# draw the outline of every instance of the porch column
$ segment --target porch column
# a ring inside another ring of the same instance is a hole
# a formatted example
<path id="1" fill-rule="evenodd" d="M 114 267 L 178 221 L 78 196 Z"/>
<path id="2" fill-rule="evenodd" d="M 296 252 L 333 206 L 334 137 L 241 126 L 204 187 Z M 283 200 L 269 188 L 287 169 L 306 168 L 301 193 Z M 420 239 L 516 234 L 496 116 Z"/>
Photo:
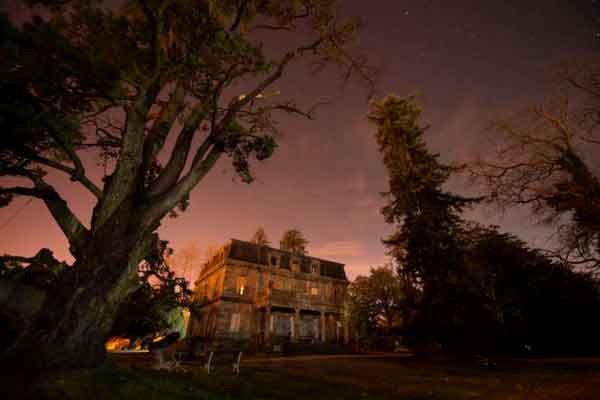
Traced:
<path id="1" fill-rule="evenodd" d="M 265 312 L 265 340 L 266 340 L 270 339 L 272 330 L 273 328 L 273 316 L 271 313 L 271 307 L 266 307 Z"/>
<path id="2" fill-rule="evenodd" d="M 297 341 L 299 336 L 300 330 L 300 309 L 296 308 L 298 309 L 294 309 L 294 313 L 292 327 L 292 339 L 293 341 Z"/>
<path id="3" fill-rule="evenodd" d="M 344 320 L 342 323 L 343 329 L 343 337 L 344 335 L 343 342 L 344 344 L 348 344 L 349 343 L 350 335 L 349 327 L 348 323 Z"/>
<path id="4" fill-rule="evenodd" d="M 326 323 L 325 314 L 326 313 L 322 312 L 320 314 L 320 325 L 321 341 L 324 342 L 326 341 Z"/>

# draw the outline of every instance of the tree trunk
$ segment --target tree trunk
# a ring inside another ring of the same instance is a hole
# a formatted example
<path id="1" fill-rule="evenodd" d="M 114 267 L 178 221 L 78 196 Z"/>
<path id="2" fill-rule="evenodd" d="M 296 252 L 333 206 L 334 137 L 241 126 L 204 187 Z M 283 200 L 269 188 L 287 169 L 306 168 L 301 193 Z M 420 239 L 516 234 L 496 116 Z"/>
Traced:
<path id="1" fill-rule="evenodd" d="M 118 234 L 113 235 L 106 229 L 107 234 L 95 234 L 73 267 L 64 272 L 56 289 L 49 293 L 38 315 L 5 351 L 2 358 L 10 359 L 11 364 L 34 370 L 41 370 L 95 367 L 104 360 L 105 354 L 104 344 L 112 327 L 120 306 L 125 299 L 138 286 L 137 267 L 149 238 L 140 241 L 135 233 L 125 236 Z"/>

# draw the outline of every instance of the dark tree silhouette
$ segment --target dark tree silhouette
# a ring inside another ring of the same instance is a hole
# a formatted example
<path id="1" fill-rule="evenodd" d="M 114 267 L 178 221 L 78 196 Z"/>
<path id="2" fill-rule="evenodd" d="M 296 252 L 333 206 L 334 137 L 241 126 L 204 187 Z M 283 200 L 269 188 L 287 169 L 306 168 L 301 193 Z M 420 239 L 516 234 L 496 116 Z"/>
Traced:
<path id="1" fill-rule="evenodd" d="M 1 105 L 2 146 L 0 150 L 0 175 L 20 178 L 24 184 L 0 188 L 0 204 L 7 205 L 14 196 L 28 196 L 43 201 L 66 237 L 76 262 L 60 274 L 59 290 L 47 297 L 39 313 L 2 354 L 32 368 L 95 366 L 105 355 L 103 344 L 110 331 L 121 303 L 138 287 L 137 267 L 159 243 L 155 232 L 164 217 L 178 208 L 185 209 L 189 195 L 221 158 L 228 158 L 242 181 L 251 182 L 250 161 L 268 159 L 276 148 L 274 120 L 279 112 L 311 117 L 311 113 L 300 109 L 292 100 L 270 95 L 274 84 L 286 73 L 293 62 L 302 58 L 320 65 L 336 64 L 348 74 L 369 78 L 362 58 L 351 55 L 356 23 L 339 19 L 335 1 L 284 0 L 275 2 L 251 0 L 130 0 L 119 10 L 106 9 L 100 2 L 79 0 L 33 0 L 26 3 L 50 6 L 44 19 L 37 17 L 17 29 L 3 16 L 0 20 L 2 32 L 0 88 L 5 99 Z M 58 171 L 84 187 L 95 200 L 90 224 L 82 222 L 46 177 L 48 171 Z M 99 156 L 106 164 L 106 176 L 102 182 L 95 181 L 85 168 L 90 158 L 82 152 Z M 282 54 L 266 53 L 258 36 L 287 47 Z M 281 43 L 281 31 L 298 31 L 298 43 Z M 234 86 L 243 81 L 245 92 L 235 93 Z M 168 137 L 173 138 L 173 146 L 165 146 Z"/>
<path id="2" fill-rule="evenodd" d="M 270 245 L 270 243 L 267 236 L 265 231 L 263 227 L 259 227 L 252 237 L 250 242 L 260 245 L 266 246 Z"/>
<path id="3" fill-rule="evenodd" d="M 302 232 L 297 229 L 290 229 L 285 231 L 280 242 L 280 249 L 284 250 L 289 251 L 296 254 L 307 254 L 306 246 L 307 246 L 309 242 L 304 236 Z"/>
<path id="4" fill-rule="evenodd" d="M 581 264 L 596 269 L 600 268 L 600 178 L 594 158 L 600 149 L 600 65 L 596 60 L 568 70 L 564 75 L 565 84 L 554 98 L 546 104 L 535 106 L 511 118 L 494 122 L 491 137 L 494 144 L 495 153 L 485 155 L 471 165 L 471 172 L 475 182 L 481 184 L 488 201 L 506 207 L 526 205 L 545 223 L 554 228 L 561 245 L 555 255 L 572 264 Z"/>

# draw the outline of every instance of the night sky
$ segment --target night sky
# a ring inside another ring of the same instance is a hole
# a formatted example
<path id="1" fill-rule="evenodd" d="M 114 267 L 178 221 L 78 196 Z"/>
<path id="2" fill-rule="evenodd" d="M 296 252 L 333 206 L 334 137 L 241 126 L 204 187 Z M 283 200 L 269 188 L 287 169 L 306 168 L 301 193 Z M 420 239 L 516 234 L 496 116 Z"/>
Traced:
<path id="1" fill-rule="evenodd" d="M 354 0 L 343 2 L 344 13 L 361 17 L 365 25 L 359 42 L 373 63 L 380 67 L 379 92 L 406 95 L 420 93 L 419 100 L 424 108 L 425 121 L 432 126 L 426 137 L 431 149 L 438 152 L 444 161 L 461 161 L 483 151 L 484 129 L 491 119 L 544 99 L 554 69 L 558 63 L 591 55 L 594 51 L 594 20 L 590 1 L 547 0 L 501 1 Z M 192 194 L 190 209 L 176 219 L 165 219 L 159 233 L 176 249 L 193 241 L 201 248 L 224 243 L 229 238 L 249 239 L 258 226 L 263 226 L 272 243 L 277 244 L 284 230 L 293 227 L 300 229 L 310 241 L 309 254 L 345 263 L 350 278 L 384 262 L 384 250 L 380 240 L 392 231 L 378 211 L 383 204 L 379 193 L 385 191 L 387 178 L 373 138 L 374 129 L 364 118 L 368 110 L 365 88 L 355 85 L 343 86 L 333 70 L 312 77 L 303 66 L 298 66 L 277 88 L 304 105 L 326 100 L 313 121 L 284 116 L 279 119 L 283 135 L 279 141 L 280 146 L 272 158 L 254 167 L 256 181 L 249 185 L 240 182 L 231 171 L 228 158 L 224 158 Z M 27 199 L 19 198 L 9 207 L 0 210 L 0 253 L 31 256 L 41 247 L 52 248 L 58 258 L 71 260 L 64 237 L 41 202 L 35 201 L 23 208 Z M 522 210 L 514 210 L 501 215 L 491 208 L 479 208 L 469 212 L 468 217 L 486 223 L 497 223 L 504 230 L 518 234 L 536 246 L 548 246 L 548 233 Z M 53 175 L 51 180 L 83 221 L 89 221 L 92 197 L 60 175 Z M 449 189 L 472 192 L 460 178 L 450 184 Z"/>

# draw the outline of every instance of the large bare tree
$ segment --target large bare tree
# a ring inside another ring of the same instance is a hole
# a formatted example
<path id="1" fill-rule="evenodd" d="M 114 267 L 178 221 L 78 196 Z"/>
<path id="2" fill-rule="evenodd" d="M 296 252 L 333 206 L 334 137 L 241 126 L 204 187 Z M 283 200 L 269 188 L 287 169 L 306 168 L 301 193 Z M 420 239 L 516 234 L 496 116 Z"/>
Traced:
<path id="1" fill-rule="evenodd" d="M 577 67 L 570 67 L 560 74 L 562 84 L 548 102 L 531 107 L 524 112 L 511 118 L 495 121 L 491 133 L 493 151 L 475 162 L 470 170 L 476 181 L 482 184 L 488 199 L 504 207 L 527 205 L 543 222 L 552 226 L 561 244 L 555 254 L 571 263 L 596 268 L 600 267 L 600 186 L 598 156 L 600 148 L 600 63 L 596 60 L 588 60 Z"/>
<path id="2" fill-rule="evenodd" d="M 2 49 L 2 147 L 0 151 L 0 174 L 23 181 L 0 188 L 0 203 L 6 205 L 17 195 L 42 200 L 68 240 L 75 263 L 60 275 L 56 290 L 45 298 L 40 314 L 3 350 L 4 357 L 13 357 L 32 367 L 95 366 L 104 356 L 103 342 L 109 333 L 120 304 L 137 286 L 138 266 L 158 244 L 156 233 L 162 219 L 178 207 L 185 208 L 189 194 L 221 158 L 228 157 L 243 182 L 251 182 L 250 159 L 265 160 L 276 149 L 274 120 L 279 112 L 311 117 L 310 110 L 301 110 L 293 100 L 272 96 L 274 84 L 287 73 L 291 64 L 298 59 L 310 60 L 317 66 L 332 64 L 342 67 L 346 79 L 355 75 L 369 80 L 363 57 L 352 55 L 356 25 L 352 20 L 341 20 L 335 0 L 130 0 L 117 10 L 106 8 L 97 0 L 35 0 L 27 2 L 47 6 L 45 15 L 17 28 L 2 17 L 3 36 Z M 91 222 L 81 221 L 46 176 L 49 171 L 59 171 L 86 189 L 95 200 Z M 89 171 L 89 158 L 84 153 L 100 155 L 107 168 L 104 181 L 94 180 Z M 286 45 L 282 53 L 262 46 L 276 40 L 278 49 Z"/>

